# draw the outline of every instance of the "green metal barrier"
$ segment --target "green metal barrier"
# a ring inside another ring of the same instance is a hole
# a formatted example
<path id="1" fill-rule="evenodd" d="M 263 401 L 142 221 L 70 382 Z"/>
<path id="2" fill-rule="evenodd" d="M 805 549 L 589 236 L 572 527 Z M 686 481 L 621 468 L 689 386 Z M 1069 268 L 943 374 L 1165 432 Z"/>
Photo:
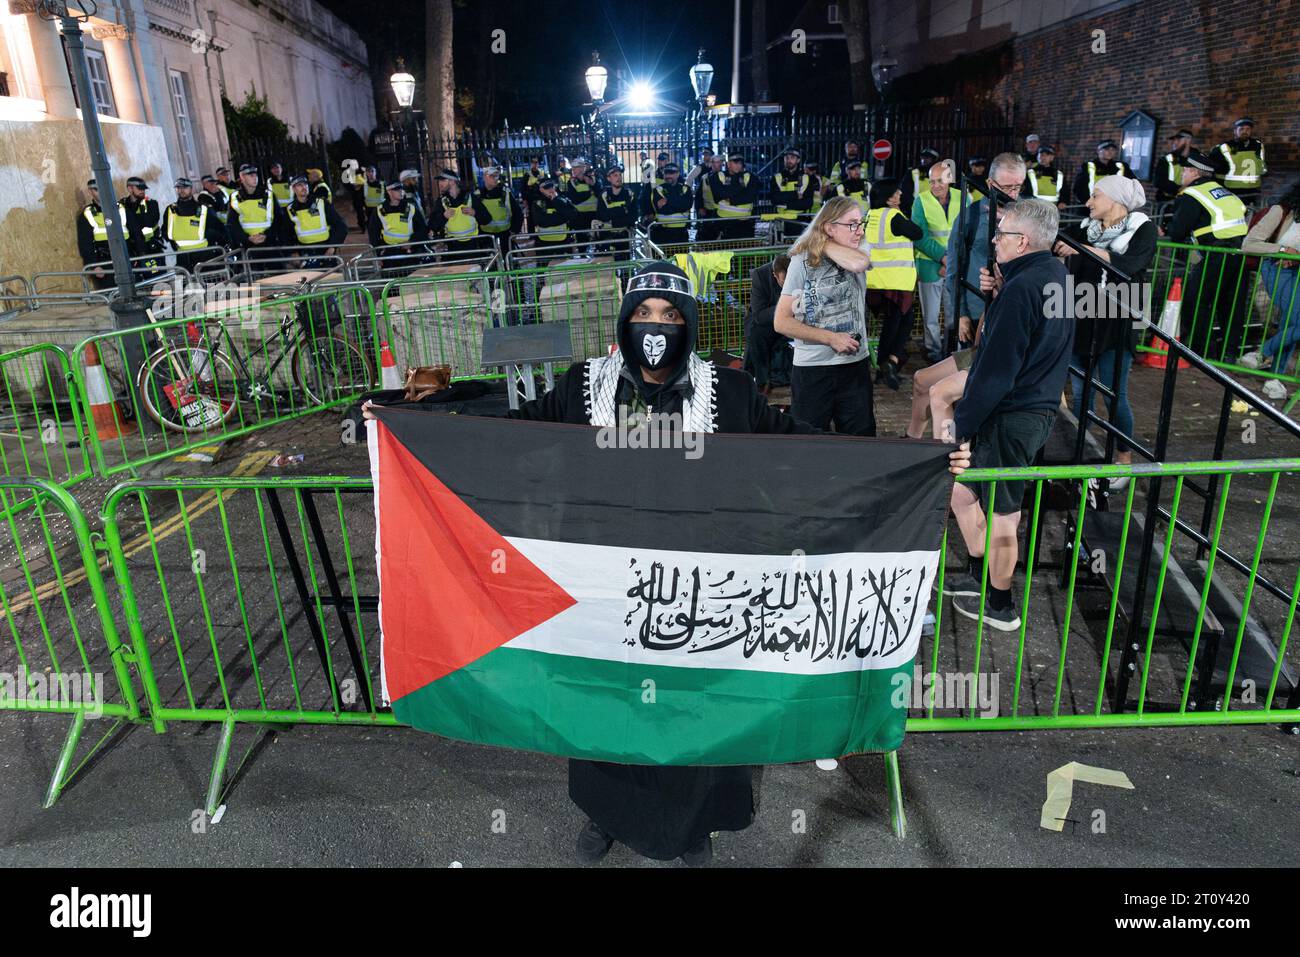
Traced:
<path id="1" fill-rule="evenodd" d="M 142 717 L 127 665 L 134 658 L 119 640 L 94 541 L 85 516 L 68 491 L 49 480 L 0 477 L 6 499 L 21 493 L 32 498 L 32 507 L 21 513 L 6 511 L 0 518 L 0 619 L 0 710 L 72 715 L 73 722 L 64 741 L 45 799 L 45 807 L 51 806 L 69 780 L 125 721 L 139 721 Z M 75 768 L 73 761 L 86 721 L 102 717 L 117 719 Z"/>
<path id="2" fill-rule="evenodd" d="M 1270 364 L 1259 370 L 1239 365 L 1238 359 L 1274 335 L 1286 338 L 1300 330 L 1300 291 L 1296 291 L 1296 278 L 1300 255 L 1250 254 L 1227 247 L 1191 245 L 1160 241 L 1150 273 L 1152 309 L 1151 322 L 1158 324 L 1176 284 L 1180 296 L 1178 337 L 1186 345 L 1218 366 L 1236 372 L 1300 383 L 1300 376 L 1283 368 L 1280 361 L 1290 350 L 1274 350 Z M 1138 347 L 1148 352 L 1161 351 L 1149 338 Z"/>
<path id="3" fill-rule="evenodd" d="M 1300 458 L 1239 462 L 973 470 L 960 477 L 965 484 L 1025 481 L 1028 523 L 1019 554 L 1024 565 L 1011 587 L 1022 625 L 1012 633 L 987 628 L 983 614 L 989 587 L 988 560 L 983 561 L 978 622 L 955 614 L 949 598 L 937 602 L 935 632 L 918 653 L 915 686 L 944 688 L 960 677 L 965 700 L 918 701 L 914 694 L 908 730 L 929 731 L 1281 723 L 1300 721 L 1297 656 L 1289 644 L 1300 590 L 1300 570 L 1290 545 L 1269 532 L 1281 478 L 1290 479 L 1292 495 Z M 1126 490 L 1110 497 L 1115 507 L 1103 512 L 1105 497 L 1087 482 L 1132 477 Z M 1211 478 L 1205 521 L 1185 500 L 1205 477 Z M 1063 557 L 1055 580 L 1040 569 L 1053 545 Z M 996 693 L 977 703 L 977 683 L 996 674 Z M 1047 517 L 1052 499 L 1071 517 L 1065 525 Z M 1157 515 L 1159 527 L 1147 537 L 1143 513 Z M 1143 501 L 1158 483 L 1159 502 Z M 1131 681 L 1137 681 L 1136 701 L 1127 692 Z M 939 591 L 948 564 L 941 561 Z M 955 532 L 945 538 L 945 557 Z"/>
<path id="4" fill-rule="evenodd" d="M 204 304 L 187 314 L 145 326 L 93 336 L 77 346 L 74 372 L 87 421 L 93 417 L 93 396 L 88 388 L 84 365 L 97 355 L 116 387 L 117 400 L 132 411 L 132 421 L 113 438 L 101 439 L 93 429 L 89 432 L 99 474 L 110 476 L 200 446 L 242 435 L 286 420 L 351 402 L 377 384 L 378 345 L 374 335 L 374 303 L 364 287 L 335 288 L 323 293 L 262 299 L 256 287 L 235 287 L 228 299 L 212 301 L 205 292 Z"/>
<path id="5" fill-rule="evenodd" d="M 0 472 L 3 476 L 40 478 L 68 488 L 91 476 L 91 464 L 84 438 L 84 424 L 67 353 L 56 345 L 38 344 L 0 355 Z M 7 490 L 0 497 L 0 507 L 11 508 L 18 505 Z M 25 496 L 27 505 L 33 498 Z"/>

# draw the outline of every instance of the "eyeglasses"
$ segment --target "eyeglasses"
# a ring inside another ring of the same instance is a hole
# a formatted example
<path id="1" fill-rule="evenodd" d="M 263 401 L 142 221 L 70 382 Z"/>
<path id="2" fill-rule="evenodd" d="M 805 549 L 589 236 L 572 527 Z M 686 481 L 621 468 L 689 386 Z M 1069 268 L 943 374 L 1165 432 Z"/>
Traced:
<path id="1" fill-rule="evenodd" d="M 866 224 L 861 220 L 848 222 L 832 221 L 831 225 L 837 225 L 848 229 L 852 232 L 860 232 L 864 230 Z"/>
<path id="2" fill-rule="evenodd" d="M 1021 236 L 1026 235 L 1022 232 L 1006 231 L 999 229 L 993 233 L 993 240 L 996 241 L 1005 236 Z"/>
<path id="3" fill-rule="evenodd" d="M 1005 185 L 994 182 L 993 185 L 997 187 L 1001 192 L 1008 194 L 1019 194 L 1024 184 L 1020 182 L 1010 185 Z"/>

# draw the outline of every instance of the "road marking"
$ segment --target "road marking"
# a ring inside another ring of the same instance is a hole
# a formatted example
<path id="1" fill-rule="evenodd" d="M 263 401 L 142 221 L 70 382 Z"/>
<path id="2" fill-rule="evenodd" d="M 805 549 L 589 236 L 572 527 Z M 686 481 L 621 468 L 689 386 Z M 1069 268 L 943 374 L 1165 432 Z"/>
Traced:
<path id="1" fill-rule="evenodd" d="M 184 528 L 186 517 L 192 523 L 194 519 L 217 507 L 219 501 L 225 502 L 239 489 L 228 489 L 220 493 L 220 499 L 215 491 L 209 490 L 198 498 L 183 512 L 178 513 L 137 536 L 122 546 L 124 558 L 129 558 L 155 543 Z M 31 595 L 9 605 L 9 613 L 16 613 L 32 606 L 34 601 L 41 601 L 84 581 L 88 575 L 83 568 L 65 576 L 61 582 L 57 579 L 37 587 Z M 248 454 L 228 477 L 253 477 L 265 469 L 270 461 L 280 454 L 274 450 L 262 450 Z M 100 558 L 98 564 L 101 572 L 109 570 L 111 564 L 109 558 Z M 6 617 L 5 609 L 0 609 L 0 621 Z"/>

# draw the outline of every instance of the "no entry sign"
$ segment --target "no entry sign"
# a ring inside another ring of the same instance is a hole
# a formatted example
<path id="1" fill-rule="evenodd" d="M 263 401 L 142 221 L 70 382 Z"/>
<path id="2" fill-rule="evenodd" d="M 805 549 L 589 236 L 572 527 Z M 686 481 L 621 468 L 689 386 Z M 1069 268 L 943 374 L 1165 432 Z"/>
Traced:
<path id="1" fill-rule="evenodd" d="M 878 161 L 883 161 L 888 159 L 892 154 L 892 145 L 889 140 L 879 139 L 873 143 L 872 151 L 874 159 Z"/>

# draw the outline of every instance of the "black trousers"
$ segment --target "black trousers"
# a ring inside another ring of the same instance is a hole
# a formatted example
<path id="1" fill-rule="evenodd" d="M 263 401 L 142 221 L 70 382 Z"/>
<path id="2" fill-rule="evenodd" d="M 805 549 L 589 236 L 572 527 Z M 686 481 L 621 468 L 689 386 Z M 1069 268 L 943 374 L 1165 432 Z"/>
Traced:
<path id="1" fill-rule="evenodd" d="M 910 339 L 910 317 L 904 318 L 897 303 L 887 298 L 882 298 L 876 309 L 882 320 L 882 330 L 877 349 L 877 366 L 881 365 L 891 355 L 896 356 L 900 366 L 905 362 L 907 355 L 907 346 Z"/>
<path id="2" fill-rule="evenodd" d="M 754 377 L 759 387 L 788 384 L 790 380 L 793 352 L 786 338 L 775 332 L 773 325 L 751 321 L 746 328 L 744 359 L 744 369 Z"/>
<path id="3" fill-rule="evenodd" d="M 659 246 L 681 244 L 686 244 L 689 240 L 688 229 L 684 226 L 669 226 L 659 223 L 655 223 L 650 226 L 649 235 L 652 242 Z"/>
<path id="4" fill-rule="evenodd" d="M 723 236 L 723 228 L 720 220 L 716 213 L 705 212 L 700 214 L 702 219 L 698 220 L 696 238 L 698 242 L 707 242 L 720 240 Z"/>
<path id="5" fill-rule="evenodd" d="M 852 363 L 823 366 L 794 366 L 791 375 L 792 397 L 791 413 L 793 417 L 825 431 L 833 422 L 837 433 L 861 436 L 876 436 L 870 364 L 865 357 Z"/>
<path id="6" fill-rule="evenodd" d="M 754 237 L 755 224 L 753 219 L 747 218 L 730 218 L 720 217 L 720 238 L 727 239 L 739 239 L 750 238 Z"/>

